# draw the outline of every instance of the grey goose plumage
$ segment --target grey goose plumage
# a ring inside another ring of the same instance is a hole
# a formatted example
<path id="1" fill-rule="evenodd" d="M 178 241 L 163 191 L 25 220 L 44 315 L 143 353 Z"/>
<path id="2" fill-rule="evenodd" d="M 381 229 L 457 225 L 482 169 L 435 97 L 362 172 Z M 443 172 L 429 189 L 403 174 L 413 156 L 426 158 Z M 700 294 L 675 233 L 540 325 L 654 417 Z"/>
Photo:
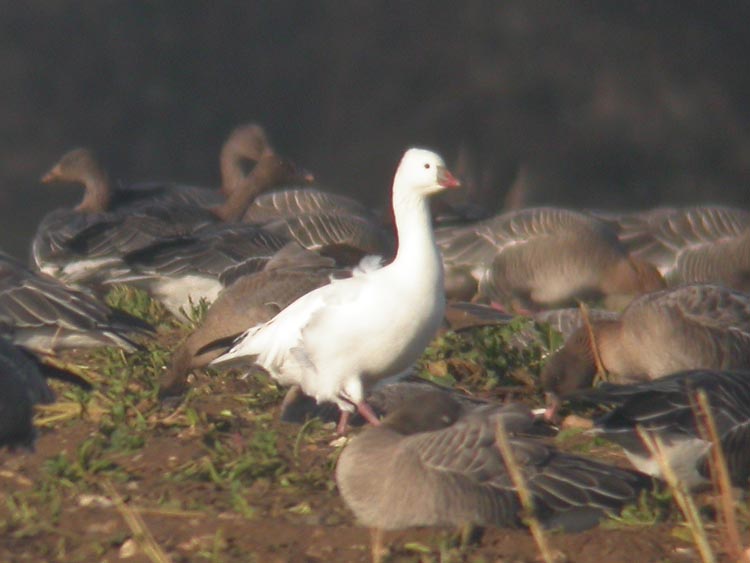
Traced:
<path id="1" fill-rule="evenodd" d="M 132 349 L 137 346 L 126 334 L 150 332 L 152 328 L 146 323 L 109 307 L 89 292 L 83 289 L 70 287 L 48 275 L 31 271 L 19 262 L 0 251 L 0 334 L 5 334 L 14 342 L 26 348 L 44 353 L 53 353 L 59 349 L 111 345 Z"/>
<path id="2" fill-rule="evenodd" d="M 704 391 L 710 407 L 732 482 L 735 486 L 745 487 L 750 476 L 750 371 L 689 370 L 672 374 L 656 380 L 633 385 L 604 384 L 573 396 L 574 400 L 610 407 L 610 411 L 596 420 L 592 432 L 621 445 L 635 467 L 651 475 L 661 476 L 660 468 L 638 436 L 637 427 L 661 438 L 665 446 L 668 460 L 680 479 L 691 488 L 705 484 L 710 480 L 708 456 L 711 445 L 701 434 L 696 411 L 698 390 Z"/>
<path id="3" fill-rule="evenodd" d="M 436 229 L 436 238 L 446 270 L 446 288 L 448 295 L 466 299 L 476 294 L 477 298 L 506 305 L 520 299 L 522 307 L 560 306 L 578 297 L 594 295 L 611 296 L 632 296 L 664 287 L 663 279 L 653 266 L 628 255 L 610 224 L 586 214 L 564 209 L 547 207 L 524 209 L 510 212 L 467 226 Z"/>
<path id="4" fill-rule="evenodd" d="M 616 382 L 624 382 L 659 378 L 685 369 L 739 369 L 750 368 L 750 296 L 721 286 L 706 284 L 693 284 L 644 295 L 631 302 L 617 319 L 592 321 L 592 333 L 585 327 L 580 328 L 569 337 L 563 347 L 550 357 L 541 374 L 542 384 L 552 399 L 591 386 L 597 368 L 595 355 L 597 351 L 603 367 Z"/>
<path id="5" fill-rule="evenodd" d="M 533 497 L 537 516 L 548 527 L 574 531 L 593 526 L 606 514 L 615 512 L 636 499 L 639 491 L 649 486 L 649 480 L 639 473 L 614 467 L 579 456 L 561 452 L 537 439 L 521 436 L 531 428 L 533 417 L 528 409 L 520 404 L 482 406 L 465 414 L 460 405 L 449 394 L 434 391 L 414 397 L 388 416 L 379 427 L 368 427 L 352 439 L 340 455 L 336 470 L 336 479 L 340 493 L 361 524 L 372 528 L 389 530 L 415 526 L 464 525 L 520 526 L 521 505 L 497 444 L 498 425 L 503 424 L 510 437 L 510 445 Z"/>
<path id="6" fill-rule="evenodd" d="M 107 172 L 90 149 L 75 149 L 64 155 L 42 178 L 42 183 L 81 183 L 84 187 L 84 197 L 75 208 L 54 210 L 43 218 L 32 241 L 31 261 L 36 268 L 69 281 L 86 280 L 88 268 L 97 269 L 97 261 L 105 256 L 111 242 L 100 234 L 112 228 L 121 221 L 120 213 L 133 214 L 141 219 L 129 219 L 134 226 L 119 244 L 124 247 L 127 238 L 132 239 L 130 248 L 153 240 L 168 227 L 160 224 L 173 225 L 171 233 L 178 235 L 186 231 L 180 226 L 188 224 L 194 227 L 216 219 L 203 209 L 220 204 L 224 197 L 235 190 L 245 176 L 244 161 L 260 159 L 268 144 L 264 132 L 258 125 L 250 124 L 236 128 L 224 144 L 220 157 L 222 180 L 221 191 L 166 182 L 145 182 L 122 187 L 113 185 Z M 85 262 L 84 255 L 93 255 L 92 263 Z M 171 207 L 176 209 L 170 214 Z"/>

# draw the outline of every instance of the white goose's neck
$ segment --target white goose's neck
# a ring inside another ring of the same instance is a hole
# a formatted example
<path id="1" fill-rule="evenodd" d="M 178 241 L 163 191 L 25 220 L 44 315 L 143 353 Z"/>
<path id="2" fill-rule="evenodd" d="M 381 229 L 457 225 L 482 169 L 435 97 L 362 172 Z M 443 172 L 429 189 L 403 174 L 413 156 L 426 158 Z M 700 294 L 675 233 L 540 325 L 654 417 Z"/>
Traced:
<path id="1" fill-rule="evenodd" d="M 429 206 L 426 198 L 412 193 L 394 193 L 393 202 L 393 208 L 398 238 L 398 249 L 393 264 L 418 272 L 420 276 L 430 277 L 435 276 L 442 282 L 442 262 L 434 240 Z"/>

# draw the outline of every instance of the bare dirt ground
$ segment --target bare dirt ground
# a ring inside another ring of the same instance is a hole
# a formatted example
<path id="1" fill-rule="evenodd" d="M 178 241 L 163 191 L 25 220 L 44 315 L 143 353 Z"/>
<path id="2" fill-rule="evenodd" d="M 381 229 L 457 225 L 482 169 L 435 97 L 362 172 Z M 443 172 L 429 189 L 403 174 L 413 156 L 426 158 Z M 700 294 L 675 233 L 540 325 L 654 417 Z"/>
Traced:
<path id="1" fill-rule="evenodd" d="M 150 352 L 128 355 L 112 350 L 67 354 L 64 359 L 87 368 L 98 382 L 92 393 L 57 386 L 59 402 L 39 413 L 40 436 L 34 452 L 0 452 L 0 562 L 172 561 L 177 562 L 353 562 L 370 560 L 368 531 L 357 525 L 336 491 L 333 473 L 338 452 L 332 425 L 314 421 L 302 426 L 279 422 L 278 413 L 282 392 L 264 378 L 239 379 L 233 374 L 198 374 L 186 399 L 179 405 L 161 406 L 155 399 L 155 378 L 167 356 L 165 352 L 185 331 L 161 326 L 159 341 L 150 344 Z M 550 544 L 569 561 L 578 563 L 684 561 L 698 560 L 676 509 L 649 510 L 577 535 L 549 534 Z M 459 547 L 453 529 L 411 529 L 386 534 L 390 562 L 537 562 L 538 549 L 527 530 L 487 529 L 476 544 Z M 455 375 L 467 372 L 468 360 L 433 350 L 426 368 Z M 624 463 L 610 446 L 594 444 L 579 434 L 565 440 L 565 447 Z M 475 359 L 476 375 L 489 377 L 481 359 Z M 499 395 L 493 391 L 473 385 L 478 393 Z M 473 379 L 457 382 L 468 387 Z M 715 539 L 715 551 L 723 551 Z"/>

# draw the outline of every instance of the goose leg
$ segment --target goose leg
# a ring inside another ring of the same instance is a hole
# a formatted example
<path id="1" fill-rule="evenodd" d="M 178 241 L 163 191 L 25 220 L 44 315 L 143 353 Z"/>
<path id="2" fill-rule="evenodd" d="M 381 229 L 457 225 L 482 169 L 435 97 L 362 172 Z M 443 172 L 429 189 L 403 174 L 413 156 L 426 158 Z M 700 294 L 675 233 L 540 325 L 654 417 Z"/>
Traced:
<path id="1" fill-rule="evenodd" d="M 339 421 L 337 425 L 336 432 L 337 434 L 342 436 L 346 434 L 348 429 L 348 422 L 351 414 L 349 411 L 341 410 L 340 415 Z"/>
<path id="2" fill-rule="evenodd" d="M 359 413 L 365 420 L 374 426 L 380 426 L 381 422 L 377 415 L 370 406 L 370 405 L 363 401 L 356 405 Z"/>
<path id="3" fill-rule="evenodd" d="M 368 422 L 374 426 L 379 426 L 381 423 L 377 415 L 369 405 L 364 401 L 356 404 L 357 409 L 360 415 Z M 351 415 L 350 411 L 341 410 L 340 416 L 336 431 L 340 435 L 346 434 L 348 427 L 348 422 Z"/>

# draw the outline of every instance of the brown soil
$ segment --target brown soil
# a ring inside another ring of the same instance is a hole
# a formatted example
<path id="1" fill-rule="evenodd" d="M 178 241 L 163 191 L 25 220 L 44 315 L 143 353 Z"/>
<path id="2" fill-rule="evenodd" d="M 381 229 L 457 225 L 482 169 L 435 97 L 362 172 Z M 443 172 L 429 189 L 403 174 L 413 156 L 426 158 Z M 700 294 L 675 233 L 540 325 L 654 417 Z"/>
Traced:
<path id="1" fill-rule="evenodd" d="M 83 459 L 82 444 L 100 438 L 106 425 L 95 411 L 41 431 L 35 452 L 0 452 L 0 561 L 62 561 L 69 562 L 154 560 L 137 545 L 141 538 L 113 503 L 112 485 L 130 511 L 140 516 L 156 545 L 173 561 L 272 562 L 349 562 L 370 560 L 368 531 L 358 526 L 338 495 L 332 478 L 337 448 L 330 443 L 335 438 L 332 425 L 315 423 L 302 427 L 278 422 L 280 395 L 267 381 L 200 375 L 188 404 L 175 410 L 145 400 L 131 409 L 143 413 L 143 447 L 97 450 L 89 459 L 106 460 L 109 467 L 97 471 L 89 461 L 88 471 L 75 479 L 65 472 L 51 473 L 50 464 L 62 454 L 69 460 Z M 579 563 L 681 561 L 698 560 L 690 543 L 674 535 L 680 524 L 668 522 L 652 525 L 604 527 L 573 535 L 549 534 L 550 544 L 570 561 Z M 488 529 L 476 544 L 463 548 L 457 547 L 452 530 L 414 529 L 385 534 L 391 561 L 537 562 L 539 552 L 527 530 Z M 234 477 L 211 478 L 211 462 L 220 473 L 219 458 L 229 468 L 233 459 L 257 450 L 258 466 L 246 471 L 236 467 Z M 611 449 L 592 449 L 588 454 L 612 456 Z M 263 436 L 272 436 L 273 443 L 260 448 Z M 135 544 L 135 554 L 126 557 Z"/>

